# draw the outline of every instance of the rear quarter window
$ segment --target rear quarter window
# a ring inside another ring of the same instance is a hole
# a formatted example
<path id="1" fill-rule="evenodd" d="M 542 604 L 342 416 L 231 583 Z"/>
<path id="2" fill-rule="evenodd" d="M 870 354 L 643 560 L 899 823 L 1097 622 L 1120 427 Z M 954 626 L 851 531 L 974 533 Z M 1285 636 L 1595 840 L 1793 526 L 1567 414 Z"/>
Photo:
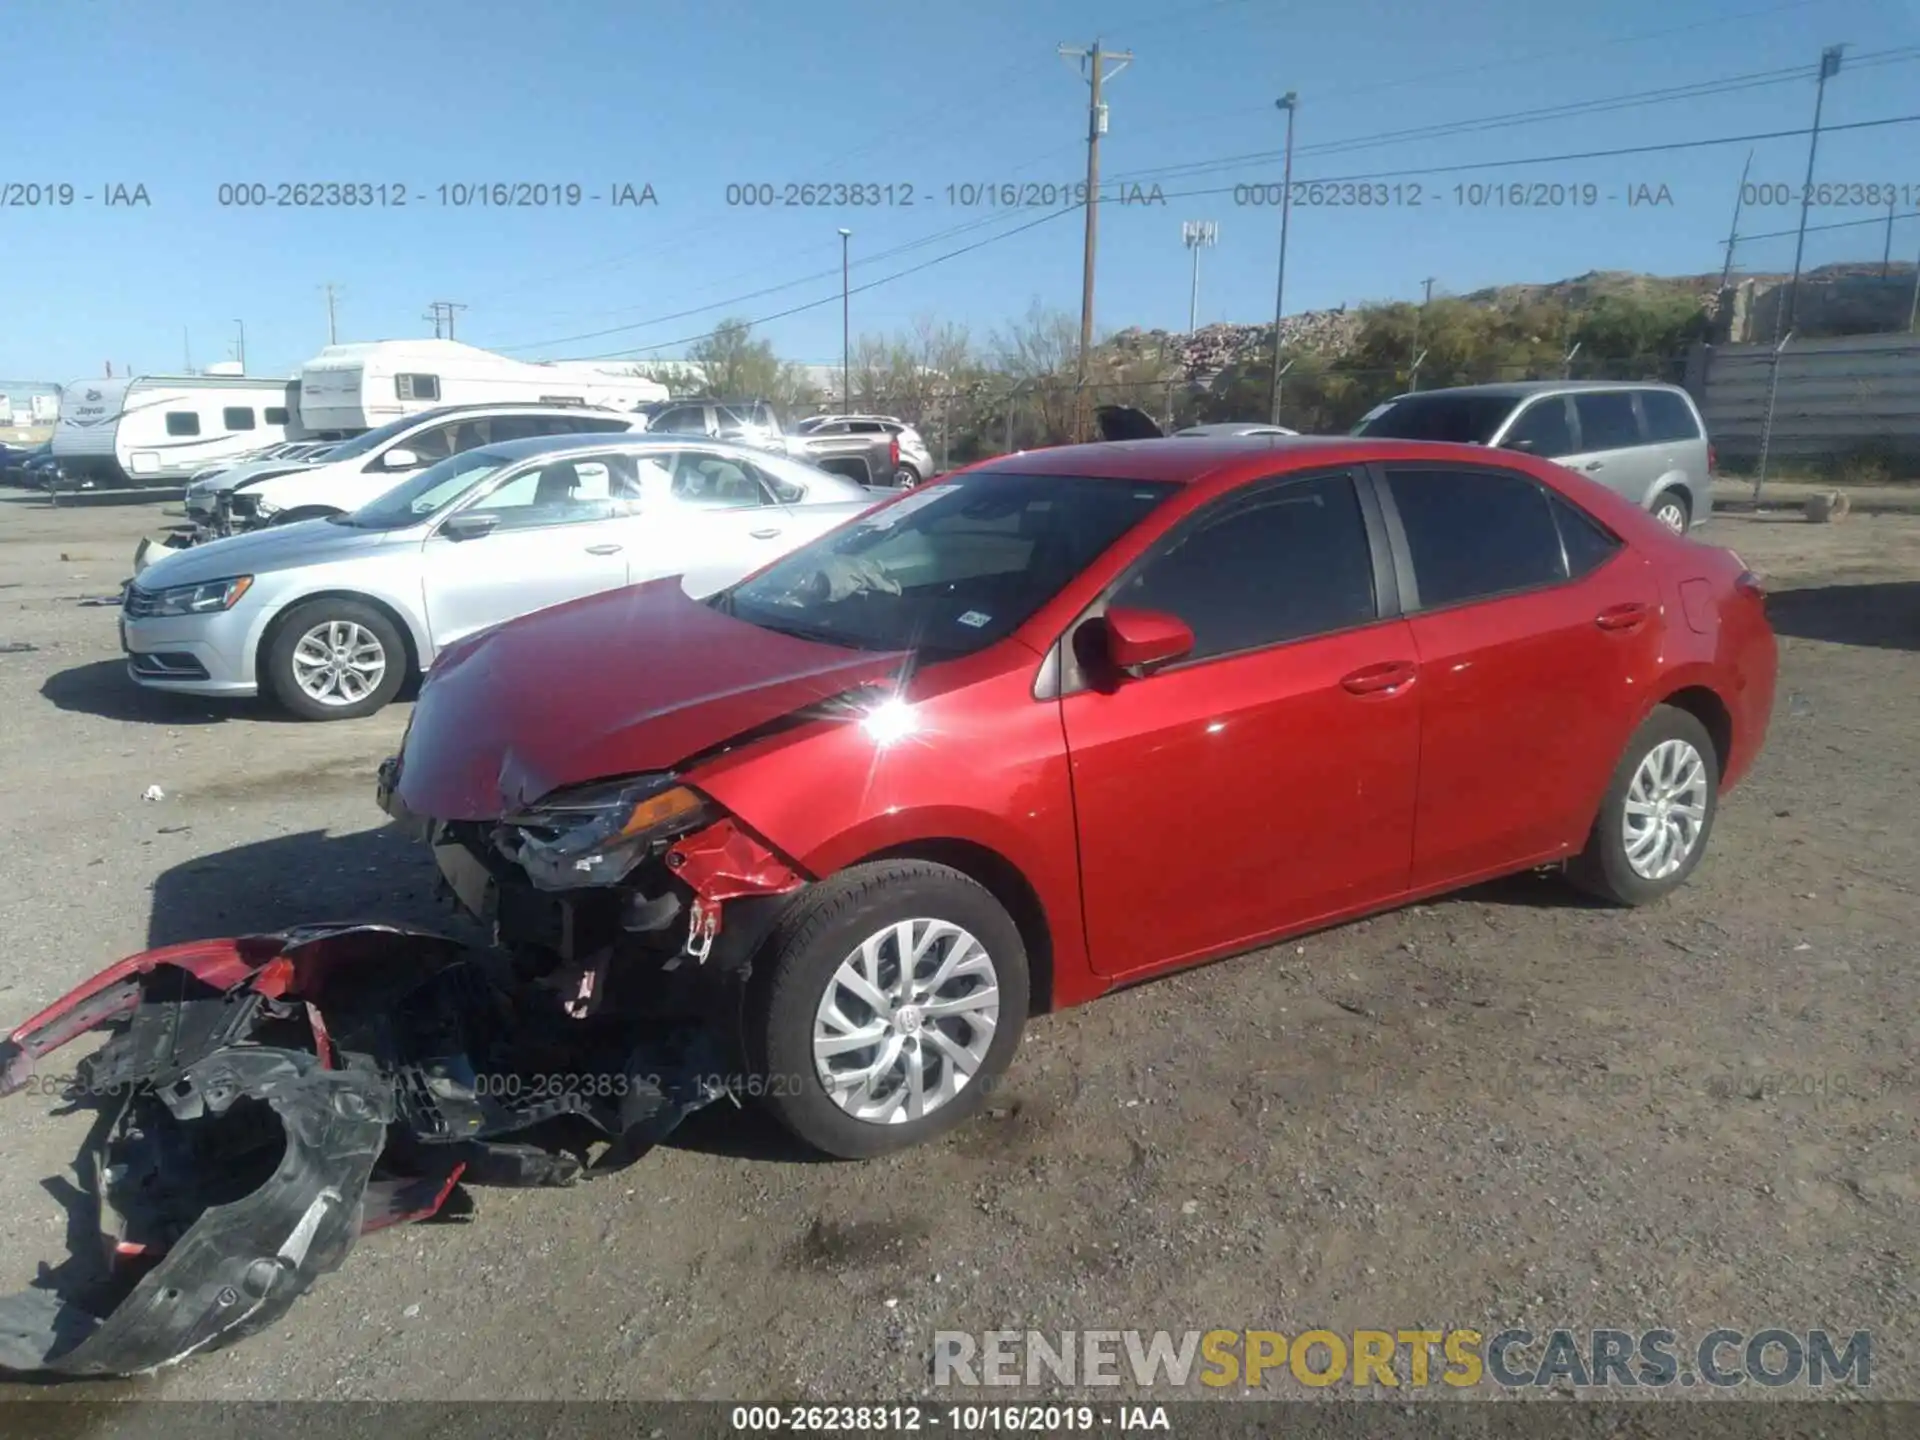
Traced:
<path id="1" fill-rule="evenodd" d="M 1669 390 L 1647 390 L 1639 393 L 1640 406 L 1646 423 L 1648 441 L 1661 442 L 1699 439 L 1701 433 L 1690 404 L 1681 395 Z"/>

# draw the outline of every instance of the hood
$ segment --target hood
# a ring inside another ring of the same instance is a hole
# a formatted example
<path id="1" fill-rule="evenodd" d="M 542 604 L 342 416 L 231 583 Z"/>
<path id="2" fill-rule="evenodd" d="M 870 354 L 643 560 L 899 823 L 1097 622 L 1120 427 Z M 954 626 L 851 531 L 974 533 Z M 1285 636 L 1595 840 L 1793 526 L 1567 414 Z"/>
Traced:
<path id="1" fill-rule="evenodd" d="M 696 754 L 813 703 L 897 673 L 906 654 L 852 650 L 795 638 L 739 621 L 687 596 L 676 576 L 591 596 L 511 620 L 443 650 L 421 691 L 404 747 L 397 794 L 407 811 L 439 820 L 490 820 L 558 789 L 599 779 L 673 768 Z"/>
<path id="2" fill-rule="evenodd" d="M 691 599 L 673 576 L 526 614 L 446 647 L 422 684 L 399 768 L 399 799 L 412 813 L 440 820 L 491 820 L 567 785 L 673 768 L 695 754 L 833 695 L 898 674 L 903 651 L 854 651 L 765 630 Z"/>
<path id="3" fill-rule="evenodd" d="M 1102 439 L 1112 441 L 1162 438 L 1164 433 L 1157 423 L 1144 412 L 1134 406 L 1100 406 L 1096 411 L 1096 420 Z"/>
<path id="4" fill-rule="evenodd" d="M 400 531 L 355 529 L 322 519 L 272 527 L 207 542 L 164 555 L 139 572 L 139 587 L 147 591 L 247 574 L 257 575 L 343 559 L 358 552 L 398 543 L 419 543 L 418 528 Z"/>
<path id="5" fill-rule="evenodd" d="M 317 467 L 316 465 L 298 460 L 278 459 L 280 460 L 247 462 L 231 466 L 204 478 L 209 488 L 215 490 L 230 491 L 245 483 L 272 478 Z"/>

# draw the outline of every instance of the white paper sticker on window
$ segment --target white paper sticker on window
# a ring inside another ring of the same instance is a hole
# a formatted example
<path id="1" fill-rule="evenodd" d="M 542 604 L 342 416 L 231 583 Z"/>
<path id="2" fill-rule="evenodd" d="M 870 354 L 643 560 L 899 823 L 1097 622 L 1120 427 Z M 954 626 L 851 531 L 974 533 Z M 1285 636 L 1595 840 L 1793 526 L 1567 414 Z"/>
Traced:
<path id="1" fill-rule="evenodd" d="M 984 627 L 990 622 L 991 616 L 987 613 L 970 610 L 957 617 L 957 623 L 976 628 Z"/>

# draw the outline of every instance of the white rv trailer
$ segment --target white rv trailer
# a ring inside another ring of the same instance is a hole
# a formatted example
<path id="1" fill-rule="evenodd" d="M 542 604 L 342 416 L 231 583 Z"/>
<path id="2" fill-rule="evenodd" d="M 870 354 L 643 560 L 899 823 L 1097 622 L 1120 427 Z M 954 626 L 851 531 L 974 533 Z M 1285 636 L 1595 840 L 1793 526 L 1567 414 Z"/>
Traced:
<path id="1" fill-rule="evenodd" d="M 328 346 L 301 368 L 299 400 L 302 420 L 308 431 L 357 433 L 443 405 L 494 402 L 517 403 L 569 403 L 625 410 L 669 398 L 667 388 L 649 379 L 617 373 L 585 362 L 533 363 L 513 360 L 464 343 L 440 339 L 412 339 Z"/>
<path id="2" fill-rule="evenodd" d="M 226 375 L 154 376 L 75 381 L 65 388 L 51 448 L 64 478 L 97 488 L 168 487 L 183 484 L 194 472 L 289 439 L 305 438 L 297 410 L 297 391 L 292 380 Z"/>

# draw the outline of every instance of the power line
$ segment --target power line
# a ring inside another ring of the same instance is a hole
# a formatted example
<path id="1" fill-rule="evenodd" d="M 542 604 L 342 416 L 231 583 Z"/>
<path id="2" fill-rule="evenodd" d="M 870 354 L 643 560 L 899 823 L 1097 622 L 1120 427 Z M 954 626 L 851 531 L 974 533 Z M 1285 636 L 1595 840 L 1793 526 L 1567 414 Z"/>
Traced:
<path id="1" fill-rule="evenodd" d="M 1077 202 L 1009 230 L 852 288 L 848 293 L 862 293 L 996 243 L 1078 211 L 1083 205 Z M 716 334 L 716 329 L 617 352 L 570 358 L 600 360 L 626 358 L 699 341 Z M 744 322 L 750 326 L 757 326 L 834 303 L 842 298 L 839 291 L 827 296 Z"/>

